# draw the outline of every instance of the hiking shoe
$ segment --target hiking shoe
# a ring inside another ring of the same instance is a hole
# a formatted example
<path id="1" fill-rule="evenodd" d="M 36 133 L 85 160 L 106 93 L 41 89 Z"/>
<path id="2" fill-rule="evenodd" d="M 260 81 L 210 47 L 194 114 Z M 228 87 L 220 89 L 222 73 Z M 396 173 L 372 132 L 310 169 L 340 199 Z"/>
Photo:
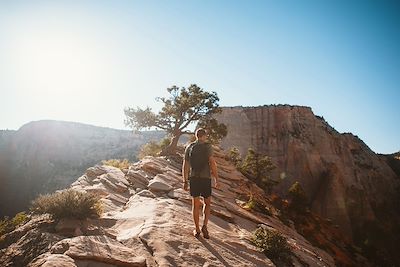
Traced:
<path id="1" fill-rule="evenodd" d="M 195 230 L 193 230 L 193 235 L 195 238 L 199 238 L 200 236 L 200 232 L 198 232 Z"/>
<path id="2" fill-rule="evenodd" d="M 207 228 L 207 226 L 203 225 L 203 226 L 201 230 L 203 234 L 203 237 L 207 239 L 211 238 L 209 236 L 209 234 Z"/>

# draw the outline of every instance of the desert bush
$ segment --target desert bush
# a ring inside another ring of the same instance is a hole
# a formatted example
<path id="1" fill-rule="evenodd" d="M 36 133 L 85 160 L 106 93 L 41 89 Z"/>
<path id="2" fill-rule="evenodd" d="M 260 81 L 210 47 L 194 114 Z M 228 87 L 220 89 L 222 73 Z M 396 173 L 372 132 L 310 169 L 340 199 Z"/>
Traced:
<path id="1" fill-rule="evenodd" d="M 25 212 L 19 212 L 21 213 L 17 213 L 12 219 L 9 219 L 9 217 L 6 217 L 2 220 L 0 220 L 0 236 L 1 236 L 12 231 L 17 227 L 22 224 L 28 221 L 28 217 Z"/>
<path id="2" fill-rule="evenodd" d="M 229 160 L 231 162 L 240 170 L 240 169 L 242 162 L 241 155 L 239 149 L 236 147 L 231 147 L 228 152 L 226 156 L 227 160 Z"/>
<path id="3" fill-rule="evenodd" d="M 124 160 L 116 159 L 110 159 L 108 160 L 103 160 L 102 163 L 104 165 L 112 166 L 118 168 L 122 170 L 124 169 L 128 169 L 131 164 L 128 160 L 129 159 L 122 159 Z"/>
<path id="4" fill-rule="evenodd" d="M 43 214 L 47 213 L 51 215 L 54 219 L 69 218 L 73 218 L 82 219 L 90 217 L 98 217 L 101 213 L 101 206 L 98 197 L 90 193 L 82 192 L 77 191 L 72 189 L 62 191 L 50 194 L 41 195 L 36 199 L 32 202 L 31 211 L 37 214 Z"/>
<path id="5" fill-rule="evenodd" d="M 272 170 L 276 168 L 272 161 L 270 157 L 264 155 L 257 152 L 253 149 L 249 148 L 246 156 L 242 162 L 241 162 L 239 170 L 245 175 L 250 178 L 254 179 L 256 183 L 268 193 L 271 193 L 273 187 L 281 181 L 272 179 L 270 175 Z"/>
<path id="6" fill-rule="evenodd" d="M 243 208 L 250 210 L 256 211 L 262 213 L 266 215 L 272 215 L 270 209 L 265 206 L 259 201 L 255 198 L 253 198 L 251 197 L 243 206 Z"/>
<path id="7" fill-rule="evenodd" d="M 286 262 L 290 261 L 290 257 L 291 253 L 290 248 L 287 242 L 287 240 L 283 235 L 276 231 L 267 229 L 267 228 L 260 226 L 255 231 L 252 237 L 252 241 L 254 245 L 261 249 L 262 252 L 270 259 L 276 263 L 276 261 L 281 262 Z"/>
<path id="8" fill-rule="evenodd" d="M 243 208 L 248 209 L 255 210 L 259 210 L 259 203 L 253 199 L 251 198 L 244 204 Z"/>
<path id="9" fill-rule="evenodd" d="M 150 141 L 150 142 L 143 145 L 140 149 L 138 156 L 139 159 L 143 159 L 146 156 L 159 156 L 161 151 L 167 147 L 170 143 L 171 138 L 165 137 L 167 138 L 163 138 L 160 142 Z"/>
<path id="10" fill-rule="evenodd" d="M 308 204 L 308 199 L 306 194 L 298 181 L 294 182 L 290 188 L 289 187 L 288 193 L 291 199 L 290 205 L 289 207 L 299 212 L 305 212 L 307 208 Z"/>
<path id="11" fill-rule="evenodd" d="M 241 173 L 250 179 L 256 182 L 266 193 L 271 193 L 273 187 L 278 184 L 281 180 L 276 180 L 271 178 L 271 171 L 276 168 L 272 161 L 270 157 L 257 152 L 253 149 L 249 148 L 246 155 L 244 159 L 242 159 L 239 149 L 236 147 L 231 147 L 226 155 L 226 159 L 232 162 Z"/>

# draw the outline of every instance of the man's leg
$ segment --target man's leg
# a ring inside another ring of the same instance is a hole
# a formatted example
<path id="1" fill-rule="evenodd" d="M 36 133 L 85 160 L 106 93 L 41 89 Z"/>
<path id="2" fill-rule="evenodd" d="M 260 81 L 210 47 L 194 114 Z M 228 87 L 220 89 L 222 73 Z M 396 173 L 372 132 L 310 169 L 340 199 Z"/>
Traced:
<path id="1" fill-rule="evenodd" d="M 204 198 L 204 205 L 203 209 L 204 219 L 202 229 L 202 231 L 204 238 L 208 239 L 209 237 L 208 229 L 207 228 L 208 221 L 210 214 L 211 206 L 211 196 Z"/>
<path id="2" fill-rule="evenodd" d="M 200 231 L 199 222 L 200 204 L 200 197 L 193 197 L 192 200 L 192 208 L 193 220 L 195 225 L 196 231 L 198 234 Z"/>
<path id="3" fill-rule="evenodd" d="M 209 198 L 204 198 L 203 214 L 204 218 L 203 225 L 207 227 L 208 222 L 210 214 L 211 206 L 211 196 L 207 197 Z"/>

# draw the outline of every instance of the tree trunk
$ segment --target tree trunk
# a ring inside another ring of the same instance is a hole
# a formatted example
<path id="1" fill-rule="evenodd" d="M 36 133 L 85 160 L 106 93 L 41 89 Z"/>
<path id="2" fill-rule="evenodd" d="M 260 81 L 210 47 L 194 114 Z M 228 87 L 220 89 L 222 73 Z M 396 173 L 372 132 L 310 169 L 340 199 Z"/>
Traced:
<path id="1" fill-rule="evenodd" d="M 163 156 L 172 155 L 176 153 L 176 151 L 179 139 L 182 134 L 183 133 L 178 133 L 180 134 L 174 134 L 171 140 L 171 143 L 162 151 L 161 151 L 160 155 Z"/>

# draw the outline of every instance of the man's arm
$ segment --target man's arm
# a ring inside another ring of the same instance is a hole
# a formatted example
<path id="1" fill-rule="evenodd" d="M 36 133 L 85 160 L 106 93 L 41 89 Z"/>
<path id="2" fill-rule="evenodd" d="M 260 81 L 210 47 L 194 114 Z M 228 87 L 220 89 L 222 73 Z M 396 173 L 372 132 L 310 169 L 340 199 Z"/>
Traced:
<path id="1" fill-rule="evenodd" d="M 190 166 L 190 164 L 188 160 L 184 159 L 182 169 L 182 176 L 183 180 L 182 180 L 183 182 L 188 181 L 189 172 Z"/>
<path id="2" fill-rule="evenodd" d="M 219 183 L 218 182 L 219 178 L 218 174 L 217 165 L 215 160 L 213 156 L 210 156 L 209 159 L 211 173 L 214 178 L 215 182 L 215 187 L 217 188 L 219 187 Z"/>
<path id="3" fill-rule="evenodd" d="M 184 190 L 187 190 L 188 186 L 188 179 L 190 167 L 190 164 L 188 160 L 186 159 L 183 160 L 182 171 L 182 176 L 183 186 Z"/>

